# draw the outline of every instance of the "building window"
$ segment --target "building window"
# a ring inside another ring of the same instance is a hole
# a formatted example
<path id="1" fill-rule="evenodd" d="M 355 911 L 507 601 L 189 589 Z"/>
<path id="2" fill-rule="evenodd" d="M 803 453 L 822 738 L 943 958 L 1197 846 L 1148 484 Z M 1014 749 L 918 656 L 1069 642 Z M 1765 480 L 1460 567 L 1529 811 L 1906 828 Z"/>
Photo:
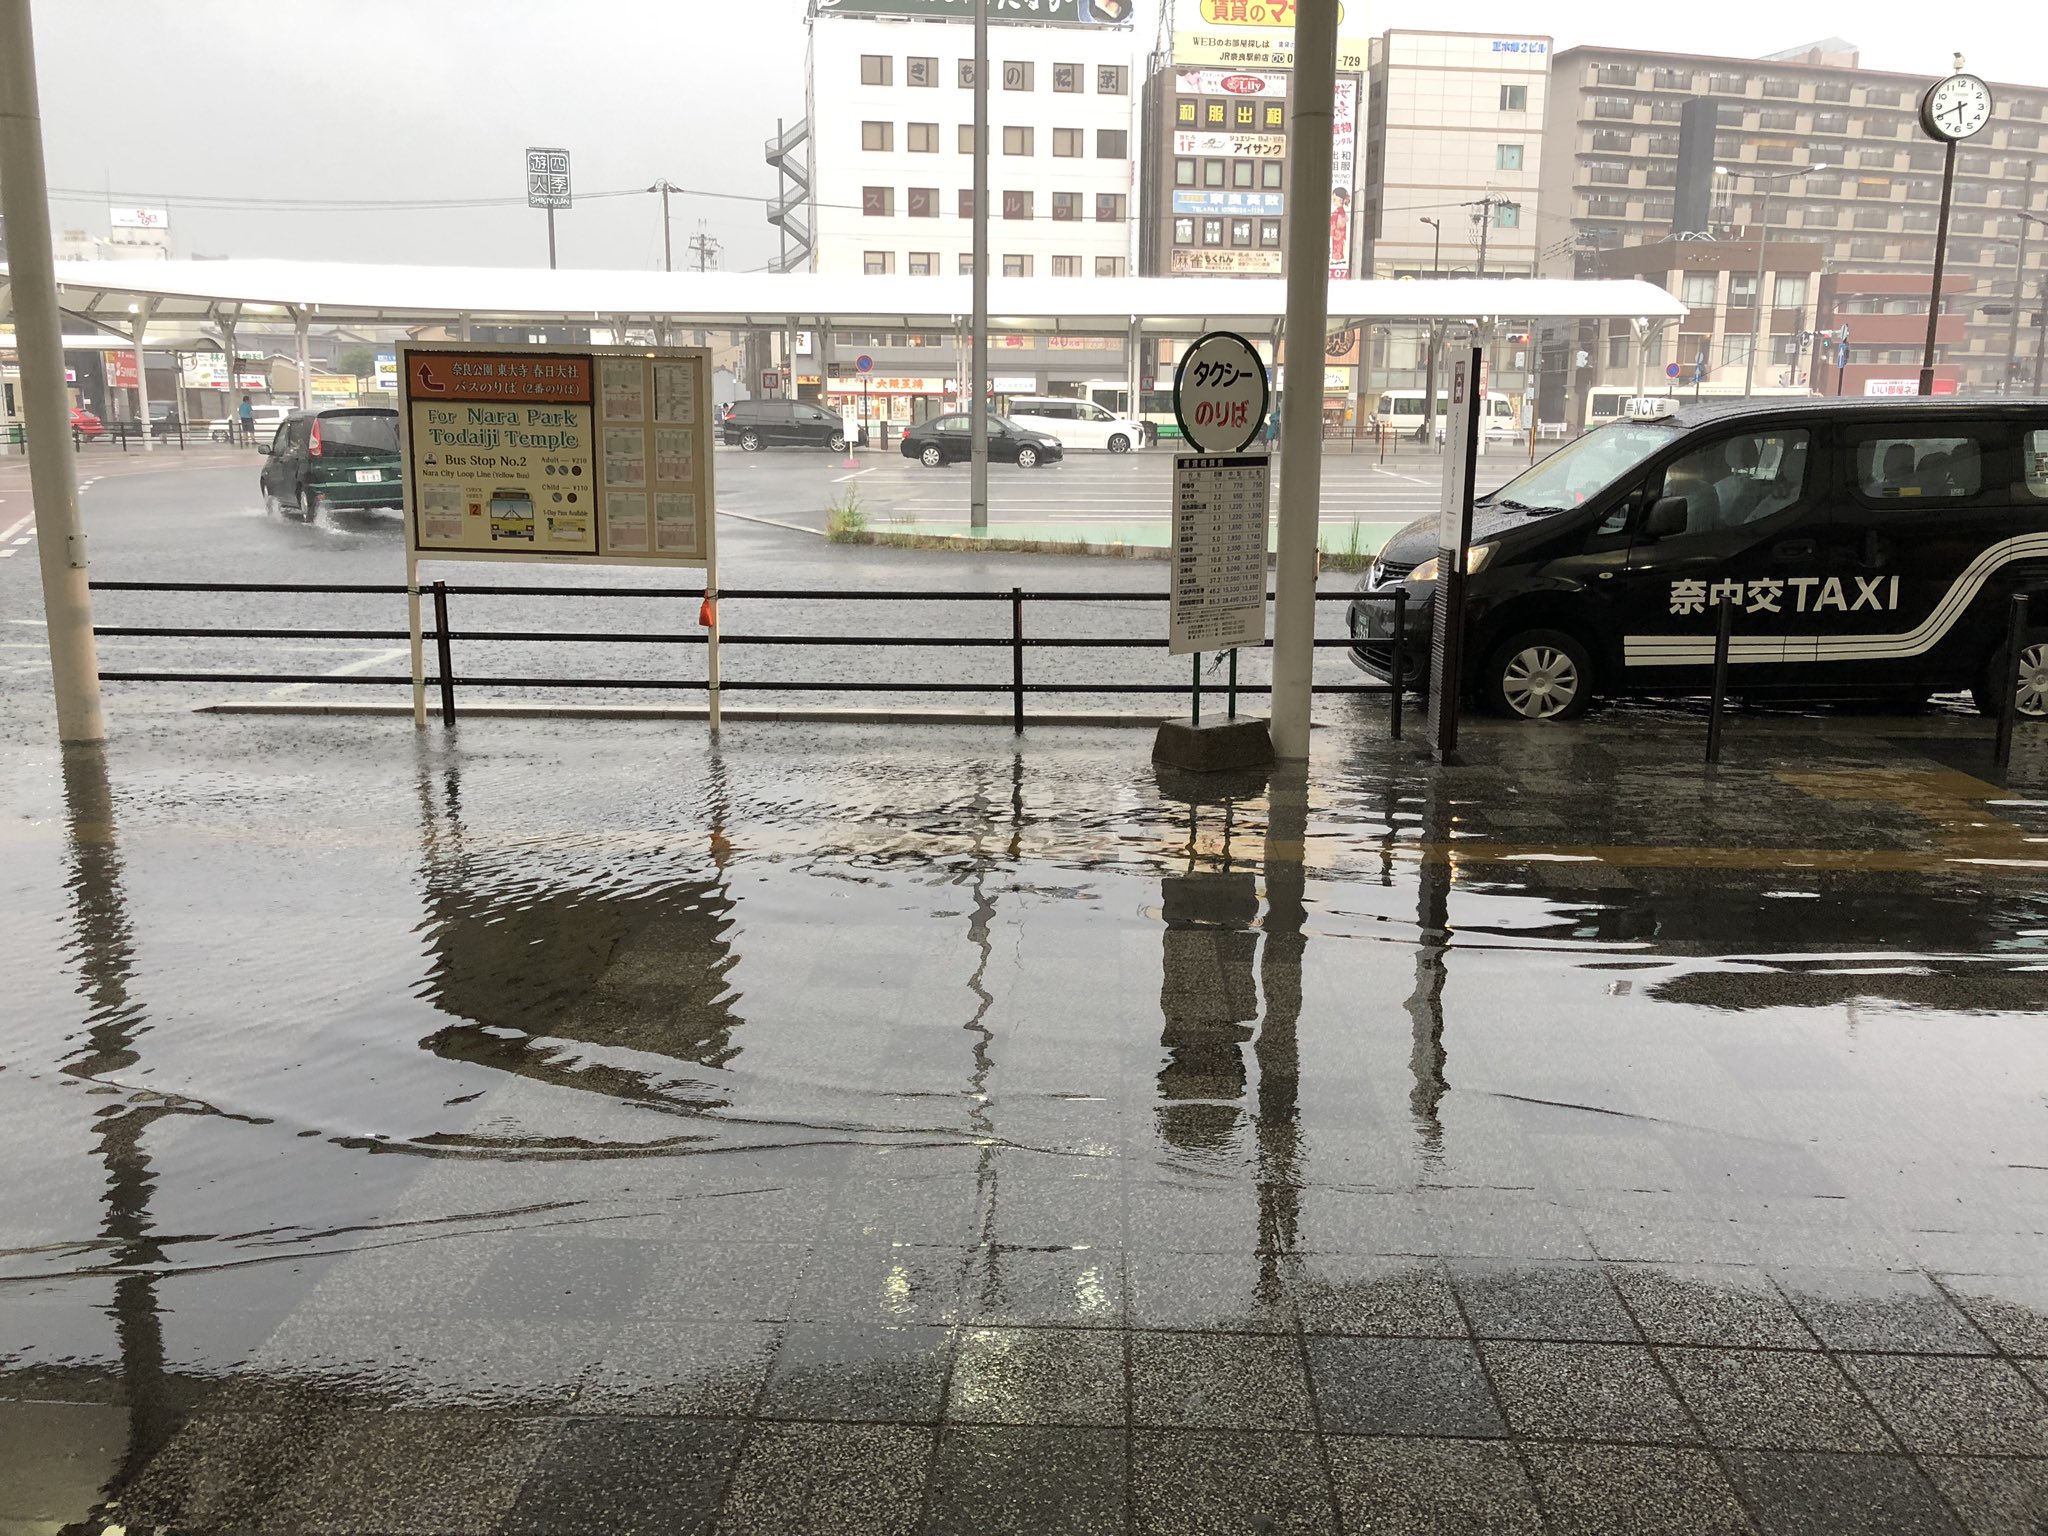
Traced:
<path id="1" fill-rule="evenodd" d="M 1253 241 L 1253 219 L 1233 219 L 1230 223 L 1230 242 L 1234 247 L 1247 248 L 1251 246 Z"/>
<path id="2" fill-rule="evenodd" d="M 1774 279 L 1773 298 L 1773 308 L 1803 310 L 1808 302 L 1809 280 L 1806 274 L 1777 274 Z"/>
<path id="3" fill-rule="evenodd" d="M 891 56 L 863 55 L 860 64 L 862 85 L 887 86 L 892 84 L 893 72 L 893 60 Z"/>
<path id="4" fill-rule="evenodd" d="M 1261 161 L 1260 172 L 1261 185 L 1264 189 L 1277 190 L 1282 186 L 1284 168 L 1282 162 L 1277 160 Z"/>
<path id="5" fill-rule="evenodd" d="M 1677 135 L 1659 134 L 1651 134 L 1648 138 L 1646 146 L 1647 153 L 1654 156 L 1675 156 L 1679 149 L 1679 139 Z"/>
<path id="6" fill-rule="evenodd" d="M 1028 253 L 1021 255 L 1004 255 L 1003 260 L 1003 268 L 1002 275 L 1006 277 L 1028 277 L 1032 275 L 1033 259 Z"/>
<path id="7" fill-rule="evenodd" d="M 1178 187 L 1191 187 L 1196 184 L 1197 174 L 1197 162 L 1189 157 L 1175 160 L 1174 173 L 1174 184 Z"/>
<path id="8" fill-rule="evenodd" d="M 1275 219 L 1260 220 L 1260 244 L 1262 248 L 1279 249 L 1282 241 L 1282 221 Z"/>
<path id="9" fill-rule="evenodd" d="M 1195 126 L 1198 121 L 1198 103 L 1191 99 L 1181 98 L 1176 101 L 1175 115 L 1177 125 Z"/>
<path id="10" fill-rule="evenodd" d="M 1772 162 L 1789 163 L 1795 159 L 1798 146 L 1790 142 L 1780 142 L 1761 141 L 1756 144 L 1755 157 L 1759 162 Z"/>
<path id="11" fill-rule="evenodd" d="M 957 149 L 960 154 L 971 155 L 975 153 L 975 139 L 973 124 L 963 124 L 958 127 L 956 139 Z"/>
<path id="12" fill-rule="evenodd" d="M 1654 223 L 1668 223 L 1673 219 L 1675 210 L 1673 199 L 1668 198 L 1646 200 L 1642 206 L 1642 218 Z"/>
<path id="13" fill-rule="evenodd" d="M 939 258 L 936 252 L 910 252 L 907 258 L 907 274 L 916 277 L 931 277 L 939 274 Z"/>
<path id="14" fill-rule="evenodd" d="M 1264 108 L 1263 125 L 1270 133 L 1284 130 L 1284 107 L 1277 103 L 1268 103 Z"/>
<path id="15" fill-rule="evenodd" d="M 1710 93 L 1718 94 L 1745 95 L 1747 91 L 1747 79 L 1744 75 L 1732 73 L 1713 73 L 1708 76 L 1708 88 Z"/>
<path id="16" fill-rule="evenodd" d="M 1499 110 L 1505 112 L 1519 112 L 1527 110 L 1527 86 L 1523 84 L 1502 84 L 1499 88 Z"/>
<path id="17" fill-rule="evenodd" d="M 1097 135 L 1097 158 L 1116 160 L 1128 158 L 1128 131 L 1123 129 L 1099 129 Z"/>
<path id="18" fill-rule="evenodd" d="M 1080 220 L 1081 194 L 1069 191 L 1055 191 L 1052 195 L 1052 217 L 1054 221 L 1068 222 Z"/>
<path id="19" fill-rule="evenodd" d="M 864 121 L 861 126 L 863 151 L 893 151 L 893 122 Z"/>
<path id="20" fill-rule="evenodd" d="M 1894 138 L 1898 136 L 1900 125 L 1897 121 L 1890 119 L 1864 119 L 1861 128 L 1862 134 L 1867 137 L 1884 138 Z"/>
<path id="21" fill-rule="evenodd" d="M 1857 237 L 1849 242 L 1851 258 L 1862 260 L 1884 260 L 1887 253 L 1887 243 L 1884 239 L 1875 237 Z"/>
<path id="22" fill-rule="evenodd" d="M 970 220 L 975 217 L 975 197 L 972 189 L 961 189 L 957 194 L 957 202 L 958 218 Z"/>
<path id="23" fill-rule="evenodd" d="M 1121 193 L 1097 193 L 1096 198 L 1096 222 L 1124 223 L 1126 216 L 1126 195 Z"/>
<path id="24" fill-rule="evenodd" d="M 1094 272 L 1096 277 L 1121 277 L 1126 275 L 1126 258 L 1118 256 L 1097 256 L 1094 260 Z"/>
<path id="25" fill-rule="evenodd" d="M 1173 240 L 1176 245 L 1193 245 L 1195 238 L 1195 220 L 1189 216 L 1173 220 Z"/>
<path id="26" fill-rule="evenodd" d="M 1669 124 L 1682 122 L 1682 102 L 1654 101 L 1651 106 L 1650 119 L 1653 123 Z"/>
<path id="27" fill-rule="evenodd" d="M 958 273 L 962 276 L 972 276 L 975 270 L 975 264 L 972 252 L 962 252 L 958 259 Z"/>
<path id="28" fill-rule="evenodd" d="M 1935 210 L 1907 208 L 1903 212 L 1901 218 L 1901 227 L 1904 231 L 1930 233 L 1937 231 L 1938 219 Z M 1831 225 L 1836 221 L 1831 217 L 1826 221 Z"/>
<path id="29" fill-rule="evenodd" d="M 1710 272 L 1690 272 L 1682 274 L 1680 299 L 1690 309 L 1712 309 L 1716 301 L 1716 275 Z"/>
<path id="30" fill-rule="evenodd" d="M 1222 188 L 1226 183 L 1226 161 L 1212 159 L 1203 161 L 1203 186 L 1209 188 Z"/>
<path id="31" fill-rule="evenodd" d="M 1894 107 L 1901 103 L 1901 94 L 1897 88 L 1872 86 L 1865 90 L 1865 101 L 1867 105 Z"/>
<path id="32" fill-rule="evenodd" d="M 1030 191 L 1006 191 L 1002 194 L 1003 200 L 1003 219 L 1008 220 L 1031 220 L 1034 216 L 1034 194 Z"/>
<path id="33" fill-rule="evenodd" d="M 1123 95 L 1128 93 L 1128 68 L 1123 65 L 1098 65 L 1097 70 L 1097 94 Z"/>
<path id="34" fill-rule="evenodd" d="M 1627 162 L 1600 160 L 1586 162 L 1586 177 L 1592 184 L 1626 186 L 1629 182 L 1629 167 Z"/>
<path id="35" fill-rule="evenodd" d="M 1227 126 L 1227 105 L 1220 101 L 1212 101 L 1204 104 L 1204 125 L 1222 128 Z"/>
<path id="36" fill-rule="evenodd" d="M 1846 113 L 1815 113 L 1812 122 L 1814 133 L 1844 134 L 1848 132 L 1848 118 Z"/>
<path id="37" fill-rule="evenodd" d="M 1848 83 L 1835 81 L 1821 81 L 1816 84 L 1813 98 L 1816 102 L 1827 103 L 1848 103 L 1851 99 L 1851 91 Z"/>
<path id="38" fill-rule="evenodd" d="M 1866 148 L 1858 151 L 1856 163 L 1859 168 L 1893 168 L 1897 162 L 1897 151 L 1887 148 Z"/>
<path id="39" fill-rule="evenodd" d="M 1520 227 L 1520 205 L 1512 202 L 1494 204 L 1492 211 L 1492 224 L 1495 229 L 1516 229 Z"/>
<path id="40" fill-rule="evenodd" d="M 1630 98 L 1603 96 L 1593 98 L 1592 111 L 1594 117 L 1627 121 L 1633 119 L 1634 105 Z"/>
<path id="41" fill-rule="evenodd" d="M 1205 246 L 1217 247 L 1223 245 L 1224 227 L 1224 220 L 1217 218 L 1205 218 L 1202 222 L 1202 239 Z"/>
<path id="42" fill-rule="evenodd" d="M 1890 210 L 1886 207 L 1864 207 L 1853 210 L 1853 227 L 1860 229 L 1889 229 Z"/>
<path id="43" fill-rule="evenodd" d="M 907 150 L 917 153 L 938 153 L 940 138 L 937 123 L 908 123 L 906 127 Z"/>
<path id="44" fill-rule="evenodd" d="M 1661 68 L 1653 71 L 1653 83 L 1656 89 L 1684 91 L 1689 92 L 1692 87 L 1692 75 L 1691 71 L 1665 68 Z"/>
<path id="45" fill-rule="evenodd" d="M 1638 73 L 1636 66 L 1614 64 L 1599 66 L 1595 72 L 1598 84 L 1634 87 L 1637 83 Z"/>
<path id="46" fill-rule="evenodd" d="M 1523 168 L 1524 145 L 1520 144 L 1497 144 L 1496 149 L 1496 170 L 1520 172 Z"/>
<path id="47" fill-rule="evenodd" d="M 906 82 L 908 86 L 918 88 L 934 88 L 938 85 L 937 58 L 911 56 L 906 58 Z"/>
<path id="48" fill-rule="evenodd" d="M 962 59 L 958 61 L 957 80 L 959 88 L 972 91 L 975 85 L 975 61 L 971 59 Z"/>
<path id="49" fill-rule="evenodd" d="M 1766 131 L 1780 132 L 1797 131 L 1800 115 L 1795 111 L 1787 109 L 1767 109 L 1759 113 L 1759 128 Z"/>
<path id="50" fill-rule="evenodd" d="M 885 217 L 894 215 L 894 188 L 869 186 L 863 188 L 863 216 L 874 217 Z"/>
<path id="51" fill-rule="evenodd" d="M 863 264 L 864 275 L 884 275 L 893 274 L 895 270 L 895 260 L 894 253 L 889 251 L 869 251 L 864 253 Z"/>
<path id="52" fill-rule="evenodd" d="M 1241 189 L 1251 189 L 1255 183 L 1255 162 L 1247 160 L 1239 160 L 1231 162 L 1232 176 L 1232 186 Z"/>
<path id="53" fill-rule="evenodd" d="M 1793 79 L 1765 77 L 1761 84 L 1761 94 L 1767 98 L 1798 100 L 1800 94 L 1799 82 Z"/>
<path id="54" fill-rule="evenodd" d="M 2038 120 L 2043 116 L 2043 108 L 2040 100 L 2015 98 L 2009 104 L 2008 109 L 2011 117 Z"/>
<path id="55" fill-rule="evenodd" d="M 1055 127 L 1052 131 L 1052 153 L 1055 158 L 1079 158 L 1084 154 L 1085 134 L 1084 129 Z"/>
<path id="56" fill-rule="evenodd" d="M 1250 102 L 1239 102 L 1234 105 L 1233 114 L 1235 126 L 1248 129 L 1255 127 L 1257 122 L 1257 104 Z"/>
<path id="57" fill-rule="evenodd" d="M 1748 310 L 1754 307 L 1757 288 L 1755 273 L 1730 273 L 1728 294 L 1728 306 L 1731 310 L 1736 309 Z"/>
<path id="58" fill-rule="evenodd" d="M 938 188 L 912 187 L 907 191 L 907 215 L 914 218 L 935 218 L 939 216 L 940 206 L 940 194 Z"/>
<path id="59" fill-rule="evenodd" d="M 1629 362 L 1630 338 L 1627 332 L 1610 336 L 1608 340 L 1607 359 L 1608 367 L 1616 369 L 1625 368 Z"/>
<path id="60" fill-rule="evenodd" d="M 1081 258 L 1074 255 L 1054 255 L 1051 259 L 1051 275 L 1056 278 L 1072 278 L 1081 276 Z"/>
<path id="61" fill-rule="evenodd" d="M 1063 94 L 1073 94 L 1082 92 L 1083 66 L 1077 63 L 1056 63 L 1052 65 L 1053 73 L 1053 92 Z"/>
<path id="62" fill-rule="evenodd" d="M 1611 153 L 1628 153 L 1633 150 L 1635 136 L 1631 131 L 1601 128 L 1592 130 L 1591 147 L 1596 151 Z M 1512 146 L 1498 146 L 1502 151 Z"/>
<path id="63" fill-rule="evenodd" d="M 1750 355 L 1750 346 L 1751 338 L 1745 334 L 1730 334 L 1724 338 L 1724 360 L 1727 365 L 1734 367 L 1745 366 Z"/>
<path id="64" fill-rule="evenodd" d="M 1003 153 L 1007 156 L 1030 156 L 1034 154 L 1034 128 L 1027 126 L 1006 126 L 1003 130 Z"/>
<path id="65" fill-rule="evenodd" d="M 1006 61 L 1002 67 L 1002 78 L 1003 88 L 1008 91 L 1031 91 L 1034 87 L 1035 73 L 1034 64 L 1029 61 Z"/>

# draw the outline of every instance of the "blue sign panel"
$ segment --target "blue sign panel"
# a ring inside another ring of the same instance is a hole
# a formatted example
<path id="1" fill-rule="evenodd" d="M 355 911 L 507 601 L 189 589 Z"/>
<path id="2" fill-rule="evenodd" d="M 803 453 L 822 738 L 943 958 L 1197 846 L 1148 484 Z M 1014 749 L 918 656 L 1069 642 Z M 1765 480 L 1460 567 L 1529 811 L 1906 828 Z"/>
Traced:
<path id="1" fill-rule="evenodd" d="M 1173 193 L 1172 209 L 1175 214 L 1279 217 L 1283 214 L 1284 194 L 1277 192 L 1237 191 L 1192 191 L 1178 190 Z"/>

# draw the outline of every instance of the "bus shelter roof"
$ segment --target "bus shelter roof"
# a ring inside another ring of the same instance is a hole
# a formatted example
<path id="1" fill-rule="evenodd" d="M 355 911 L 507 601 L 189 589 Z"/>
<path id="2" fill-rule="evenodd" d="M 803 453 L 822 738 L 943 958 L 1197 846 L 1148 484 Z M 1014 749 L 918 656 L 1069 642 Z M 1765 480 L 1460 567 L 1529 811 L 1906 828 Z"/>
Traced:
<path id="1" fill-rule="evenodd" d="M 311 318 L 328 323 L 517 322 L 666 323 L 709 328 L 866 323 L 901 329 L 951 330 L 965 327 L 971 314 L 970 279 L 795 273 L 660 272 L 366 264 L 272 260 L 58 262 L 60 300 L 72 315 L 123 324 L 147 301 L 153 323 Z M 990 325 L 1008 331 L 1124 331 L 1136 323 L 1156 331 L 1197 331 L 1221 326 L 1271 332 L 1286 309 L 1284 279 L 1244 277 L 990 278 Z M 1333 328 L 1356 322 L 1530 320 L 1671 320 L 1687 313 L 1675 296 L 1642 280 L 1462 278 L 1453 280 L 1333 280 L 1327 304 Z"/>

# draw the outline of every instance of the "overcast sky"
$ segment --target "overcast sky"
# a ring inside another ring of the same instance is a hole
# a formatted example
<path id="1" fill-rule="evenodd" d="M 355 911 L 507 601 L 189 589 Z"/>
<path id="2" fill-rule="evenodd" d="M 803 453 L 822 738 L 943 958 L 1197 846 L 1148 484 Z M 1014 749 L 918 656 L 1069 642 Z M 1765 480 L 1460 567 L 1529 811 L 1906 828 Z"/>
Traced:
<path id="1" fill-rule="evenodd" d="M 34 0 L 46 147 L 56 226 L 106 234 L 108 202 L 170 206 L 175 253 L 508 265 L 546 262 L 544 217 L 521 206 L 378 212 L 206 207 L 207 200 L 511 199 L 523 204 L 523 147 L 558 144 L 572 150 L 579 206 L 557 217 L 562 266 L 652 268 L 662 263 L 658 197 L 588 195 L 646 186 L 663 177 L 695 194 L 724 193 L 760 200 L 775 190 L 760 147 L 778 118 L 803 114 L 804 0 L 96 0 Z M 2048 8 L 2028 0 L 1982 0 L 1931 25 L 1928 6 L 1899 0 L 1617 6 L 1558 0 L 1464 0 L 1447 26 L 1551 33 L 1559 47 L 1587 43 L 1752 56 L 1840 34 L 1861 45 L 1865 66 L 1938 75 L 1956 50 L 1990 80 L 2048 84 Z M 776 238 L 758 203 L 690 194 L 672 199 L 677 267 L 695 263 L 685 244 L 703 226 L 729 269 L 758 268 L 773 257 Z M 1377 31 L 1444 12 L 1350 1 L 1346 31 Z M 1142 0 L 1138 36 L 1150 39 L 1157 0 Z"/>

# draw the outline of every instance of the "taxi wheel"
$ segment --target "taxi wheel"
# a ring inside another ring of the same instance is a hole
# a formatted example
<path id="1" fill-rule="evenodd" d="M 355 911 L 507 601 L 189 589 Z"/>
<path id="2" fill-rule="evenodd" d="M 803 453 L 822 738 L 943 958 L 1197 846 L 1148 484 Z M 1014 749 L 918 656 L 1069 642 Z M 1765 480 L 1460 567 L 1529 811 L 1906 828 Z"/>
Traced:
<path id="1" fill-rule="evenodd" d="M 1108 451 L 1113 454 L 1122 454 L 1130 451 L 1131 444 L 1127 436 L 1118 432 L 1110 437 L 1107 444 Z"/>
<path id="2" fill-rule="evenodd" d="M 1033 469 L 1039 465 L 1040 459 L 1038 451 L 1030 445 L 1019 446 L 1016 462 L 1019 467 L 1025 469 Z"/>
<path id="3" fill-rule="evenodd" d="M 1510 718 L 1534 721 L 1565 720 L 1579 717 L 1591 702 L 1592 670 L 1590 654 L 1578 640 L 1562 631 L 1532 630 L 1513 635 L 1493 650 L 1479 679 L 1482 701 L 1491 712 Z"/>
<path id="4" fill-rule="evenodd" d="M 919 454 L 919 460 L 926 468 L 939 468 L 943 462 L 943 451 L 935 444 L 925 445 Z"/>
<path id="5" fill-rule="evenodd" d="M 2016 679 L 2003 645 L 1990 659 L 1981 682 L 1972 691 L 1973 701 L 1980 713 L 1994 718 L 2000 713 L 2007 688 L 2018 687 L 2018 717 L 2030 720 L 2048 719 L 2048 630 L 2031 629 L 2024 636 Z"/>

